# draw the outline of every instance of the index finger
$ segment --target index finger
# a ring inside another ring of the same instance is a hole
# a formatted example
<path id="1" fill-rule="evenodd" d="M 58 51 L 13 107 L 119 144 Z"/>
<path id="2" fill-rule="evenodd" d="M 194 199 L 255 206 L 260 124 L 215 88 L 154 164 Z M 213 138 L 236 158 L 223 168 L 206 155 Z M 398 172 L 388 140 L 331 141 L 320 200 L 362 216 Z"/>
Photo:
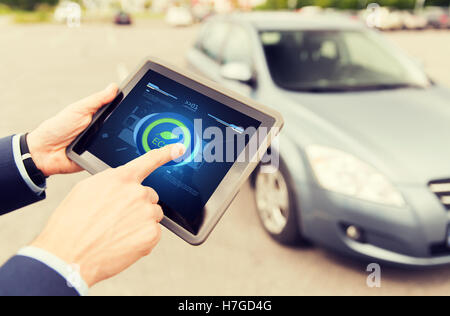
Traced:
<path id="1" fill-rule="evenodd" d="M 155 149 L 136 159 L 130 162 L 124 166 L 125 171 L 127 172 L 141 184 L 153 171 L 167 163 L 182 156 L 185 153 L 186 149 L 183 144 L 178 143 L 176 144 L 169 145 L 159 149 Z"/>

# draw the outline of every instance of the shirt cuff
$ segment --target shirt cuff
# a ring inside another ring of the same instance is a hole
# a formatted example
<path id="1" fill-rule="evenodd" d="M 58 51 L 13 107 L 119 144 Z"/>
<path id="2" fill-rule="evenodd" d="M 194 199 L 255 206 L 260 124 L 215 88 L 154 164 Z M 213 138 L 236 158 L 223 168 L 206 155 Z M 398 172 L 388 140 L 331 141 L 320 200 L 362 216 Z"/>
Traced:
<path id="1" fill-rule="evenodd" d="M 20 148 L 20 139 L 22 135 L 14 135 L 12 141 L 14 160 L 16 165 L 20 173 L 20 174 L 27 185 L 31 190 L 39 196 L 40 195 L 45 192 L 46 186 L 45 184 L 42 188 L 34 183 L 27 172 L 23 162 L 23 159 L 22 154 Z"/>
<path id="2" fill-rule="evenodd" d="M 79 266 L 73 264 L 69 264 L 52 254 L 42 249 L 36 247 L 28 246 L 29 247 L 22 248 L 17 254 L 21 256 L 25 256 L 36 260 L 46 265 L 62 276 L 66 280 L 69 287 L 74 288 L 78 292 L 80 296 L 87 296 L 89 290 L 88 286 L 81 276 Z"/>

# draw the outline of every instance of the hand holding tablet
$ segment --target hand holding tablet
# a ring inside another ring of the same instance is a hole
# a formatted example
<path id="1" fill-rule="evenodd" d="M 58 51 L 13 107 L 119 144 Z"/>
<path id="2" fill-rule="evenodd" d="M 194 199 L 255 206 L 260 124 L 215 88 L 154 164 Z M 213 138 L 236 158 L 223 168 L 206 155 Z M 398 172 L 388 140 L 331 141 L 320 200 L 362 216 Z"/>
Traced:
<path id="1" fill-rule="evenodd" d="M 160 61 L 154 59 L 146 61 L 122 88 L 115 100 L 97 113 L 88 129 L 69 147 L 67 154 L 71 159 L 93 174 L 112 168 L 124 169 L 133 160 L 137 162 L 153 152 L 168 145 L 182 144 L 187 151 L 179 158 L 169 161 L 149 175 L 141 174 L 142 185 L 155 189 L 159 196 L 159 204 L 163 209 L 165 216 L 161 223 L 176 234 L 191 244 L 200 244 L 204 242 L 228 207 L 269 146 L 272 139 L 283 125 L 283 120 L 278 113 L 248 99 L 243 98 L 212 83 L 167 65 Z"/>
<path id="2" fill-rule="evenodd" d="M 56 256 L 68 264 L 76 263 L 80 270 L 80 274 L 89 287 L 122 271 L 131 265 L 143 256 L 148 255 L 161 238 L 161 228 L 159 224 L 163 217 L 162 208 L 157 204 L 159 200 L 158 194 L 151 188 L 142 186 L 141 182 L 152 172 L 166 163 L 183 155 L 186 149 L 180 144 L 174 144 L 148 153 L 119 168 L 107 170 L 78 184 L 53 214 L 44 230 L 31 246 L 42 249 Z"/>

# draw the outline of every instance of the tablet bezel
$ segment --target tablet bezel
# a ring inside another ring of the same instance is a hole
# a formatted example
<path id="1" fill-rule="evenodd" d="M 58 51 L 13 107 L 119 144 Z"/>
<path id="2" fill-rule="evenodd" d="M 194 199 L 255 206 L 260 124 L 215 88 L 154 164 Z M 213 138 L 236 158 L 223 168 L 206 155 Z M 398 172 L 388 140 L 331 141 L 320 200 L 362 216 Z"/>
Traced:
<path id="1" fill-rule="evenodd" d="M 144 61 L 134 74 L 130 75 L 123 83 L 115 100 L 101 109 L 94 117 L 88 128 L 67 148 L 68 157 L 93 175 L 111 167 L 85 149 L 79 155 L 74 149 L 80 145 L 80 140 L 95 134 L 94 127 L 101 124 L 100 118 L 104 122 L 120 103 L 133 89 L 146 73 L 150 70 L 157 72 L 221 103 L 261 122 L 260 126 L 250 140 L 249 144 L 261 135 L 267 136 L 263 139 L 258 141 L 258 150 L 253 157 L 262 157 L 269 147 L 271 142 L 281 129 L 284 123 L 281 115 L 276 111 L 237 94 L 213 82 L 168 64 L 156 58 L 150 57 Z M 255 158 L 248 162 L 235 162 L 205 205 L 205 222 L 196 236 L 169 218 L 165 216 L 161 224 L 187 242 L 193 245 L 199 245 L 204 243 L 234 199 L 242 186 L 259 163 Z M 240 155 L 238 159 L 248 155 L 249 145 L 245 149 Z M 264 127 L 269 129 L 271 133 L 261 131 Z"/>

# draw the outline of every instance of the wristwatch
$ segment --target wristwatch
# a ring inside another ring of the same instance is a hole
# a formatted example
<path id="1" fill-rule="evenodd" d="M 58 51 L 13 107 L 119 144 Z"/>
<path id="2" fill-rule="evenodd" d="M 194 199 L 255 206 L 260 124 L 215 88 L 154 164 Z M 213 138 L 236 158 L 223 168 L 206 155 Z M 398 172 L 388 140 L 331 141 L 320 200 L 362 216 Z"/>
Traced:
<path id="1" fill-rule="evenodd" d="M 20 147 L 22 159 L 25 168 L 27 173 L 34 184 L 40 187 L 44 187 L 46 183 L 46 178 L 42 171 L 38 169 L 36 165 L 31 156 L 28 145 L 27 140 L 28 133 L 21 136 L 20 139 Z"/>

